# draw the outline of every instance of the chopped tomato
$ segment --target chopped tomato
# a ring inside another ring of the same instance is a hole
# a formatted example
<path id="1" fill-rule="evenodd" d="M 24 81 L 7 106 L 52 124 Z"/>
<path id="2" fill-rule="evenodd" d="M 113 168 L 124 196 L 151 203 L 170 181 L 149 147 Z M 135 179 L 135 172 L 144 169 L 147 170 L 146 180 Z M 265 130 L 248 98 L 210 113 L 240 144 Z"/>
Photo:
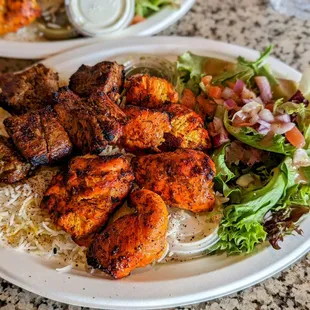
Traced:
<path id="1" fill-rule="evenodd" d="M 199 95 L 197 98 L 197 100 L 200 110 L 202 110 L 203 114 L 206 115 L 211 116 L 211 118 L 214 114 L 217 106 L 217 104 L 211 100 L 206 98 L 202 95 Z"/>
<path id="2" fill-rule="evenodd" d="M 229 88 L 234 89 L 235 85 L 235 83 L 231 82 L 226 82 L 229 87 Z"/>
<path id="3" fill-rule="evenodd" d="M 297 127 L 295 126 L 294 128 L 287 132 L 286 133 L 285 135 L 287 140 L 294 146 L 298 148 L 300 148 L 304 146 L 305 144 L 305 139 L 303 135 Z"/>
<path id="4" fill-rule="evenodd" d="M 220 87 L 216 86 L 210 86 L 208 93 L 211 98 L 220 99 L 222 94 L 222 91 Z"/>
<path id="5" fill-rule="evenodd" d="M 207 75 L 203 77 L 201 81 L 202 81 L 202 82 L 206 87 L 210 84 L 212 80 L 212 76 L 211 75 Z"/>
<path id="6" fill-rule="evenodd" d="M 266 105 L 265 108 L 269 110 L 269 111 L 273 113 L 274 105 L 273 103 L 270 103 Z"/>
<path id="7" fill-rule="evenodd" d="M 191 109 L 194 109 L 196 104 L 196 99 L 195 95 L 190 89 L 186 88 L 186 90 L 185 88 L 182 95 L 182 99 L 181 101 L 182 105 L 183 105 Z"/>
<path id="8" fill-rule="evenodd" d="M 243 123 L 239 123 L 234 126 L 238 127 L 250 127 L 253 125 L 250 123 L 245 122 Z"/>
<path id="9" fill-rule="evenodd" d="M 139 15 L 135 15 L 131 23 L 133 25 L 144 21 L 145 19 L 145 18 Z"/>

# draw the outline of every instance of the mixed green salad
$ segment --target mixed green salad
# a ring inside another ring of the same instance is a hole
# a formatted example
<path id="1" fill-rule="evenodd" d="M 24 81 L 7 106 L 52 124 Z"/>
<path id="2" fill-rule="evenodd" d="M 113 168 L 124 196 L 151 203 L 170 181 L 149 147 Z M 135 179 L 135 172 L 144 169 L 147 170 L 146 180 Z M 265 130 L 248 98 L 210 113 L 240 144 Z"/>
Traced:
<path id="1" fill-rule="evenodd" d="M 215 188 L 222 198 L 222 218 L 218 232 L 219 240 L 212 250 L 233 253 L 251 253 L 257 245 L 267 240 L 275 249 L 279 249 L 284 236 L 293 232 L 302 233 L 298 226 L 301 217 L 310 212 L 310 69 L 305 72 L 299 84 L 288 79 L 279 79 L 272 72 L 266 60 L 273 48 L 269 46 L 256 61 L 252 62 L 240 57 L 233 63 L 217 59 L 195 55 L 188 52 L 179 57 L 177 64 L 178 74 L 178 88 L 181 98 L 181 103 L 194 110 L 202 116 L 212 138 L 214 148 L 212 156 L 216 166 Z"/>
<path id="2" fill-rule="evenodd" d="M 179 1 L 177 0 L 136 0 L 135 3 L 135 12 L 136 16 L 138 16 L 142 18 L 147 18 L 153 14 L 159 11 L 163 8 L 167 6 L 171 6 L 175 7 L 179 5 Z"/>

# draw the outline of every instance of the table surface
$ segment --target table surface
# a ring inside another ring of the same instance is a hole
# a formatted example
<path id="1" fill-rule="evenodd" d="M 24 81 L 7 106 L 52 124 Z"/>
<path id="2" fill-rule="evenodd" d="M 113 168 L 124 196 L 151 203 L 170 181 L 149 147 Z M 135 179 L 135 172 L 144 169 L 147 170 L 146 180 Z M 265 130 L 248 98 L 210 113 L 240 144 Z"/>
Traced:
<path id="1" fill-rule="evenodd" d="M 275 45 L 273 55 L 295 68 L 301 71 L 310 63 L 310 20 L 305 21 L 279 14 L 270 7 L 269 1 L 259 0 L 198 0 L 191 11 L 180 21 L 160 34 L 165 35 L 198 36 L 232 43 L 260 50 L 272 43 Z M 286 270 L 262 283 L 238 293 L 217 300 L 177 309 L 188 310 L 198 309 L 215 310 L 228 310 L 285 309 L 289 310 L 298 309 L 310 309 L 310 253 L 307 256 Z M 5 310 L 84 310 L 88 309 L 59 303 L 25 291 L 0 279 L 0 309 Z M 34 61 L 28 60 L 4 59 L 0 57 L 0 72 L 16 71 L 31 65 Z"/>

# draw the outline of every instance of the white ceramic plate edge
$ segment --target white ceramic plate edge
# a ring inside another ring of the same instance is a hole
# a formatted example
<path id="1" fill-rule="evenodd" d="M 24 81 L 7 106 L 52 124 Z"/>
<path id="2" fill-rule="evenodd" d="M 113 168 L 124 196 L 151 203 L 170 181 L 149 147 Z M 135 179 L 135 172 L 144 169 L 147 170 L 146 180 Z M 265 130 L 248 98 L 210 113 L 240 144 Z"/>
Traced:
<path id="1" fill-rule="evenodd" d="M 148 36 L 156 34 L 168 27 L 184 16 L 194 4 L 195 0 L 183 0 L 181 7 L 176 10 L 170 8 L 166 8 L 155 14 L 142 23 L 131 26 L 118 33 L 113 36 L 85 38 L 59 41 L 39 42 L 19 42 L 0 39 L 0 57 L 5 57 L 27 59 L 42 59 L 70 49 L 105 40 L 116 38 L 138 36 Z"/>
<path id="2" fill-rule="evenodd" d="M 281 251 L 275 251 L 269 247 L 256 254 L 241 261 L 236 260 L 233 267 L 224 265 L 215 270 L 208 270 L 207 260 L 202 266 L 206 271 L 200 273 L 196 271 L 195 262 L 173 265 L 170 269 L 172 273 L 179 270 L 189 268 L 188 275 L 178 279 L 166 279 L 158 278 L 158 274 L 164 276 L 165 267 L 161 270 L 151 270 L 148 277 L 154 278 L 154 281 L 145 280 L 142 273 L 120 281 L 111 281 L 95 278 L 88 278 L 78 274 L 57 274 L 49 268 L 44 268 L 29 257 L 20 256 L 16 252 L 0 249 L 0 276 L 17 285 L 46 297 L 72 304 L 91 307 L 115 309 L 141 309 L 171 307 L 212 299 L 238 291 L 261 281 L 287 267 L 310 250 L 310 217 L 303 222 L 301 227 L 304 231 L 304 236 L 288 236 L 285 240 Z M 93 63 L 126 52 L 138 51 L 142 53 L 155 53 L 159 50 L 161 54 L 177 53 L 190 49 L 197 53 L 206 53 L 211 55 L 217 52 L 218 56 L 235 57 L 241 55 L 249 59 L 255 59 L 259 53 L 252 50 L 224 43 L 196 38 L 156 37 L 154 38 L 129 38 L 121 41 L 100 43 L 70 51 L 46 60 L 45 64 L 54 68 L 71 71 L 76 69 L 81 63 Z M 296 80 L 300 80 L 300 73 L 274 58 L 270 58 L 269 62 L 275 71 Z M 52 283 L 45 285 L 35 272 L 42 272 Z M 24 266 L 13 265 L 13 270 L 7 267 L 17 259 L 24 259 Z M 80 291 L 80 282 L 84 282 L 91 291 Z M 31 273 L 31 267 L 35 268 L 31 274 L 31 278 L 26 277 L 25 265 Z M 98 285 L 102 285 L 102 291 L 95 290 Z"/>

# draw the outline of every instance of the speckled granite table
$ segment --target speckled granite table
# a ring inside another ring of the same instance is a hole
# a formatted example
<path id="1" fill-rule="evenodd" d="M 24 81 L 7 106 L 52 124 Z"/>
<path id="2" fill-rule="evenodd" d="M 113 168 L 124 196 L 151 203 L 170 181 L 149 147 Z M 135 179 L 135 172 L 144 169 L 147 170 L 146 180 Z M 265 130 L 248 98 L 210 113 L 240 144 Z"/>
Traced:
<path id="1" fill-rule="evenodd" d="M 310 63 L 310 20 L 306 21 L 298 20 L 292 17 L 283 16 L 272 10 L 268 1 L 258 0 L 198 0 L 190 12 L 179 22 L 162 33 L 164 35 L 200 36 L 212 39 L 226 41 L 260 50 L 271 43 L 275 44 L 274 55 L 295 68 L 300 70 Z M 177 309 L 234 310 L 238 309 L 242 310 L 285 309 L 289 310 L 298 309 L 302 310 L 310 309 L 310 253 L 308 255 L 291 267 L 274 277 L 258 285 L 233 295 L 213 301 Z M 7 310 L 86 310 L 86 308 L 70 306 L 49 300 L 23 290 L 0 279 L 0 310 Z M 0 72 L 19 70 L 31 64 L 31 61 L 0 59 Z"/>

